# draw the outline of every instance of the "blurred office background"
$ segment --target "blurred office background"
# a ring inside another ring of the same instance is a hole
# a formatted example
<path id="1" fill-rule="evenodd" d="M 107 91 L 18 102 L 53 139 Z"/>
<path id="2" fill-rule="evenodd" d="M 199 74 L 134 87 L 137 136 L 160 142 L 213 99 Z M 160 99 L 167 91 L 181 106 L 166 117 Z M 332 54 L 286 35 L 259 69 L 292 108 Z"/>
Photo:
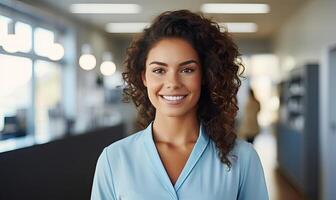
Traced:
<path id="1" fill-rule="evenodd" d="M 254 143 L 263 164 L 271 200 L 330 200 L 335 198 L 336 172 L 336 113 L 336 79 L 336 0 L 295 0 L 235 1 L 175 0 L 167 1 L 145 0 L 138 1 L 38 0 L 0 0 L 0 199 L 88 199 L 96 160 L 103 147 L 138 130 L 136 111 L 132 103 L 122 103 L 122 65 L 126 50 L 132 39 L 157 15 L 166 10 L 188 9 L 195 12 L 201 11 L 219 23 L 229 31 L 238 45 L 246 68 L 242 85 L 238 95 L 240 109 L 237 118 L 237 128 L 244 114 L 244 106 L 247 100 L 249 86 L 253 89 L 262 107 L 257 119 L 262 128 Z M 248 5 L 232 5 L 232 3 L 243 3 Z"/>

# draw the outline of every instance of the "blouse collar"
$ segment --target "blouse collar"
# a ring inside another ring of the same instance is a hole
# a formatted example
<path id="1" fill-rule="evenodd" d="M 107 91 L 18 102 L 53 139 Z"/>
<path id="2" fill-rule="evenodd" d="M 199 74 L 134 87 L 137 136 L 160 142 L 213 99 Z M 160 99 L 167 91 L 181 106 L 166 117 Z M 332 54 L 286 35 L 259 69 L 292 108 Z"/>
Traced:
<path id="1" fill-rule="evenodd" d="M 144 144 L 153 167 L 153 169 L 164 186 L 170 193 L 172 195 L 176 198 L 176 193 L 186 179 L 197 163 L 201 157 L 209 142 L 209 138 L 205 131 L 204 126 L 200 122 L 200 126 L 198 138 L 188 159 L 185 165 L 174 186 L 171 182 L 162 162 L 153 139 L 153 133 L 152 129 L 153 123 L 152 121 L 147 127 L 147 128 L 143 130 L 144 136 Z"/>

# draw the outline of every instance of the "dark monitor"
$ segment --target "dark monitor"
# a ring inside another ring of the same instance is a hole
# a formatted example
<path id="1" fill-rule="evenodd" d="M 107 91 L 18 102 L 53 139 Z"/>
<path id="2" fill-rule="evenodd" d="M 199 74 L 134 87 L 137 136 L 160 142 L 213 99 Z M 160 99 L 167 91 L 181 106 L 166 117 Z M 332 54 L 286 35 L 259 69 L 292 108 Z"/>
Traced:
<path id="1" fill-rule="evenodd" d="M 15 116 L 5 116 L 4 119 L 4 123 L 5 127 L 7 125 L 16 125 L 17 123 L 17 117 Z"/>

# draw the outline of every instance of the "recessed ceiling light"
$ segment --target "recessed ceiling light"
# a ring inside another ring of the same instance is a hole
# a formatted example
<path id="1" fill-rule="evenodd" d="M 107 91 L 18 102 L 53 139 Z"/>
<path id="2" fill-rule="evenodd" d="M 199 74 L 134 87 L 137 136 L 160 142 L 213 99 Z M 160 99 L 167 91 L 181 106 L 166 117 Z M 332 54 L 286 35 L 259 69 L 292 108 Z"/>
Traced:
<path id="1" fill-rule="evenodd" d="M 110 33 L 133 33 L 142 32 L 144 28 L 148 27 L 151 24 L 149 23 L 108 23 L 106 26 L 105 30 Z"/>
<path id="2" fill-rule="evenodd" d="M 229 32 L 234 33 L 249 33 L 256 32 L 257 30 L 257 25 L 255 23 L 243 22 L 239 22 L 235 23 L 220 23 L 218 24 L 222 27 L 221 30 L 224 31 L 226 30 L 225 28 L 227 28 L 228 33 Z"/>
<path id="3" fill-rule="evenodd" d="M 89 3 L 87 4 L 72 4 L 70 7 L 70 12 L 80 14 L 133 14 L 140 13 L 141 11 L 141 6 L 137 4 L 103 4 Z"/>
<path id="4" fill-rule="evenodd" d="M 254 3 L 256 4 L 250 3 L 206 3 L 208 4 L 203 4 L 201 7 L 201 11 L 205 13 L 224 13 L 233 14 L 237 13 L 242 14 L 247 13 L 245 14 L 267 13 L 271 10 L 268 4 L 260 4 Z"/>

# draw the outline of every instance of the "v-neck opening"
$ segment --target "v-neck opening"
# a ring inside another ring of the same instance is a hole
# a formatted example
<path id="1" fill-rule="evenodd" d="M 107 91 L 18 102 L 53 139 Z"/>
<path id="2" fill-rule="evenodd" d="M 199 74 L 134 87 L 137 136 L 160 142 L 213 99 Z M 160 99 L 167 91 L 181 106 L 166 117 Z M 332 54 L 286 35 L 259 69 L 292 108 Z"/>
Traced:
<path id="1" fill-rule="evenodd" d="M 176 179 L 175 183 L 173 183 L 170 176 L 169 175 L 168 170 L 164 162 L 163 161 L 162 155 L 161 155 L 157 145 L 155 143 L 153 139 L 154 144 L 156 148 L 156 151 L 163 167 L 164 168 L 167 175 L 173 187 L 175 188 L 175 186 L 177 182 L 183 171 L 183 170 L 186 166 L 189 159 L 194 148 L 196 144 L 196 142 L 194 143 L 192 148 L 185 161 L 181 170 L 178 175 L 177 179 Z"/>
<path id="2" fill-rule="evenodd" d="M 196 143 L 194 145 L 192 150 L 175 183 L 173 184 L 164 165 L 154 141 L 153 136 L 152 126 L 153 122 L 145 129 L 146 139 L 146 147 L 147 149 L 153 164 L 154 164 L 154 170 L 157 174 L 160 180 L 167 184 L 169 183 L 168 189 L 176 195 L 176 193 L 191 172 L 202 155 L 208 144 L 209 139 L 203 129 L 202 123 L 200 124 L 199 133 Z"/>

